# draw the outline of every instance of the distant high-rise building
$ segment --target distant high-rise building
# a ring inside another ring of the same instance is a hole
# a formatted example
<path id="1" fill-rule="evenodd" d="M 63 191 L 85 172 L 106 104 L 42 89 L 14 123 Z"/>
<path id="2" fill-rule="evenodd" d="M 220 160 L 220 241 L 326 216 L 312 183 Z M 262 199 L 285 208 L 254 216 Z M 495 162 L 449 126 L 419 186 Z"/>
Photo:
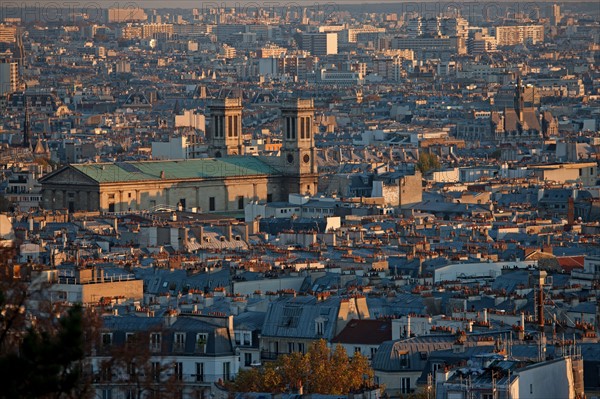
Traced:
<path id="1" fill-rule="evenodd" d="M 163 35 L 170 38 L 173 34 L 173 24 L 167 24 L 153 23 L 151 24 L 146 24 L 142 25 L 142 38 L 154 38 L 158 35 Z"/>
<path id="2" fill-rule="evenodd" d="M 491 52 L 495 52 L 497 49 L 497 44 L 496 37 L 492 36 L 487 33 L 487 29 L 483 29 L 479 31 L 475 31 L 471 32 L 467 41 L 467 49 L 469 54 L 478 54 Z"/>
<path id="3" fill-rule="evenodd" d="M 334 32 L 319 32 L 317 33 L 303 33 L 301 36 L 301 42 L 300 46 L 302 50 L 309 51 L 312 55 L 321 56 L 329 55 L 338 53 L 338 34 Z"/>
<path id="4" fill-rule="evenodd" d="M 17 30 L 16 26 L 0 24 L 0 43 L 14 43 L 16 42 L 16 38 Z"/>
<path id="5" fill-rule="evenodd" d="M 551 7 L 550 23 L 552 26 L 556 26 L 560 24 L 562 18 L 560 5 L 554 3 Z"/>
<path id="6" fill-rule="evenodd" d="M 118 8 L 109 8 L 106 12 L 106 22 L 109 23 L 141 22 L 147 21 L 148 17 L 144 10 L 140 8 L 126 8 L 122 9 Z"/>
<path id="7" fill-rule="evenodd" d="M 0 60 L 0 95 L 5 95 L 13 93 L 17 91 L 19 79 L 19 70 L 17 62 L 8 61 L 4 61 Z"/>
<path id="8" fill-rule="evenodd" d="M 437 37 L 442 35 L 441 28 L 441 18 L 437 17 L 432 17 L 434 18 L 429 18 L 424 20 L 423 27 L 423 35 L 427 36 L 436 37 Z"/>
<path id="9" fill-rule="evenodd" d="M 536 44 L 544 42 L 544 25 L 517 25 L 515 26 L 498 26 L 495 28 L 496 34 L 497 46 L 510 46 L 522 44 Z"/>
<path id="10" fill-rule="evenodd" d="M 408 20 L 407 27 L 407 34 L 408 34 L 410 38 L 415 38 L 421 36 L 423 33 L 423 29 L 422 18 L 420 17 L 415 17 L 417 18 L 412 18 Z"/>

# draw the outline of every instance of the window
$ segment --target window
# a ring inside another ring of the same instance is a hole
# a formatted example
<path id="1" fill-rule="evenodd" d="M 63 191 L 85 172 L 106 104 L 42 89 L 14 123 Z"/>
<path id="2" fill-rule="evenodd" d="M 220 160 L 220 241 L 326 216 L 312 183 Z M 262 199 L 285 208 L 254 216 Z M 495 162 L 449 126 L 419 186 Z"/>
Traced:
<path id="1" fill-rule="evenodd" d="M 174 351 L 183 351 L 185 348 L 185 333 L 184 333 L 179 332 L 174 334 Z"/>
<path id="2" fill-rule="evenodd" d="M 305 118 L 301 117 L 300 120 L 300 137 L 301 139 L 305 139 L 305 126 L 304 122 Z"/>
<path id="3" fill-rule="evenodd" d="M 268 193 L 267 196 L 267 203 L 269 203 L 273 201 L 273 195 L 270 193 Z"/>
<path id="4" fill-rule="evenodd" d="M 112 399 L 112 389 L 108 388 L 109 389 L 103 389 L 102 392 L 102 399 Z"/>
<path id="5" fill-rule="evenodd" d="M 530 394 L 533 394 L 533 386 L 534 385 L 530 384 Z"/>
<path id="6" fill-rule="evenodd" d="M 360 354 L 361 352 L 361 348 L 359 347 L 354 347 L 354 353 L 356 353 Z"/>
<path id="7" fill-rule="evenodd" d="M 161 368 L 160 362 L 152 362 L 151 367 L 152 378 L 154 382 L 160 382 Z"/>
<path id="8" fill-rule="evenodd" d="M 249 332 L 244 332 L 243 337 L 244 341 L 244 345 L 249 346 L 251 345 L 251 333 Z"/>
<path id="9" fill-rule="evenodd" d="M 371 355 L 371 359 L 373 359 L 376 353 L 377 349 L 376 347 L 371 347 L 370 350 Z"/>
<path id="10" fill-rule="evenodd" d="M 183 367 L 182 362 L 175 362 L 174 365 L 174 375 L 177 381 L 182 381 L 183 379 Z"/>
<path id="11" fill-rule="evenodd" d="M 199 362 L 197 362 L 196 365 L 196 382 L 203 382 L 204 380 L 204 364 Z"/>
<path id="12" fill-rule="evenodd" d="M 232 116 L 228 116 L 228 137 L 233 137 L 233 118 Z"/>
<path id="13" fill-rule="evenodd" d="M 228 381 L 231 379 L 230 366 L 230 362 L 224 362 L 223 365 L 223 379 L 224 381 Z"/>
<path id="14" fill-rule="evenodd" d="M 235 115 L 233 120 L 234 120 L 233 126 L 234 132 L 234 137 L 238 137 L 239 136 L 238 127 L 239 122 L 238 117 L 239 116 Z"/>
<path id="15" fill-rule="evenodd" d="M 150 336 L 150 349 L 153 351 L 159 351 L 161 348 L 161 333 L 151 333 Z"/>
<path id="16" fill-rule="evenodd" d="M 209 211 L 215 211 L 215 197 L 209 197 Z"/>
<path id="17" fill-rule="evenodd" d="M 311 118 L 309 117 L 307 117 L 303 119 L 305 119 L 305 123 L 306 127 L 305 126 L 306 134 L 306 139 L 310 139 L 311 137 Z"/>
<path id="18" fill-rule="evenodd" d="M 296 125 L 297 123 L 296 118 L 292 117 L 291 119 L 290 117 L 291 127 L 290 138 L 293 140 L 297 139 L 296 138 L 296 131 L 297 127 Z"/>
<path id="19" fill-rule="evenodd" d="M 306 352 L 305 351 L 304 343 L 298 343 L 298 351 L 302 353 Z"/>
<path id="20" fill-rule="evenodd" d="M 179 200 L 179 204 L 181 205 L 182 210 L 185 210 L 186 208 L 186 198 L 182 198 Z"/>
<path id="21" fill-rule="evenodd" d="M 292 342 L 288 342 L 288 353 L 293 353 L 294 351 L 294 343 Z"/>
<path id="22" fill-rule="evenodd" d="M 241 335 L 243 335 L 239 332 L 235 332 L 234 337 L 235 335 L 235 341 L 236 345 L 241 345 Z"/>
<path id="23" fill-rule="evenodd" d="M 402 353 L 400 356 L 400 366 L 404 368 L 410 367 L 409 366 L 409 361 L 408 354 L 406 353 Z"/>
<path id="24" fill-rule="evenodd" d="M 324 327 L 324 322 L 322 321 L 318 321 L 315 323 L 316 329 L 316 334 L 320 336 L 323 335 Z"/>
<path id="25" fill-rule="evenodd" d="M 208 334 L 204 333 L 198 333 L 196 337 L 196 351 L 200 353 L 205 353 L 206 351 L 206 346 L 208 339 Z"/>
<path id="26" fill-rule="evenodd" d="M 245 353 L 244 356 L 244 362 L 245 366 L 250 366 L 252 362 L 252 354 L 250 353 Z"/>
<path id="27" fill-rule="evenodd" d="M 103 333 L 102 336 L 102 345 L 103 347 L 107 347 L 111 345 L 112 343 L 112 333 Z"/>
<path id="28" fill-rule="evenodd" d="M 128 345 L 132 344 L 135 340 L 135 334 L 133 333 L 126 333 L 125 337 L 125 341 L 126 345 Z"/>
<path id="29" fill-rule="evenodd" d="M 400 393 L 406 394 L 411 392 L 410 387 L 410 378 L 408 377 L 402 377 L 400 380 Z"/>
<path id="30" fill-rule="evenodd" d="M 238 196 L 238 209 L 243 210 L 244 208 L 244 197 L 242 196 Z"/>

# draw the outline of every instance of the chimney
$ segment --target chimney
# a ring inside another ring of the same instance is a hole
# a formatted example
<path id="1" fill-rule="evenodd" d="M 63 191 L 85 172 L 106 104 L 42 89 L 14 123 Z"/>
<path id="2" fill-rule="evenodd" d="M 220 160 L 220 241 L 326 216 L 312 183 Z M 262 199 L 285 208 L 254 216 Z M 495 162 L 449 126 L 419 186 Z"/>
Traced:
<path id="1" fill-rule="evenodd" d="M 411 336 L 411 317 L 409 314 L 407 317 L 406 338 L 410 338 Z"/>
<path id="2" fill-rule="evenodd" d="M 181 240 L 180 250 L 182 247 L 186 249 L 188 248 L 189 241 L 188 234 L 188 228 L 184 227 L 179 229 L 179 236 Z"/>
<path id="3" fill-rule="evenodd" d="M 545 281 L 545 278 L 547 274 L 544 270 L 539 270 L 535 272 L 535 275 L 538 279 L 538 298 L 537 302 L 538 324 L 541 330 L 543 331 L 545 323 L 544 314 L 544 294 L 543 289 Z"/>
<path id="4" fill-rule="evenodd" d="M 251 234 L 254 235 L 260 233 L 260 222 L 258 219 L 254 219 L 251 223 Z"/>
<path id="5" fill-rule="evenodd" d="M 169 327 L 173 325 L 177 320 L 177 317 L 179 312 L 176 308 L 172 310 L 167 310 L 164 317 L 165 327 Z"/>
<path id="6" fill-rule="evenodd" d="M 196 235 L 197 239 L 199 244 L 202 245 L 203 239 L 203 226 L 201 225 L 199 226 L 195 226 L 191 228 L 193 234 Z"/>
<path id="7" fill-rule="evenodd" d="M 488 322 L 488 319 L 487 308 L 484 308 L 483 313 L 483 322 L 486 323 Z"/>
<path id="8" fill-rule="evenodd" d="M 118 234 L 118 218 L 114 218 L 113 223 L 113 227 L 115 234 Z"/>
<path id="9" fill-rule="evenodd" d="M 246 223 L 244 226 L 244 241 L 247 243 L 249 240 L 249 225 Z"/>
<path id="10" fill-rule="evenodd" d="M 568 202 L 568 214 L 567 212 L 568 225 L 571 226 L 574 224 L 574 202 L 573 197 L 569 197 Z"/>

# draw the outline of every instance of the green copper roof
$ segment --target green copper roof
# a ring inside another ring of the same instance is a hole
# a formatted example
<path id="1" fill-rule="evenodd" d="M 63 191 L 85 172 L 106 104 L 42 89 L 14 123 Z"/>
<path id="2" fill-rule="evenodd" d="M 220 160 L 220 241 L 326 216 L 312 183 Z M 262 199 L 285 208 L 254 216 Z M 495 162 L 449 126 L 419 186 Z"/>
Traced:
<path id="1" fill-rule="evenodd" d="M 253 156 L 230 156 L 232 157 L 182 160 L 125 162 L 89 164 L 72 164 L 71 166 L 99 183 L 111 183 L 160 180 L 179 180 L 253 176 L 260 175 L 271 175 L 280 174 L 277 170 Z"/>

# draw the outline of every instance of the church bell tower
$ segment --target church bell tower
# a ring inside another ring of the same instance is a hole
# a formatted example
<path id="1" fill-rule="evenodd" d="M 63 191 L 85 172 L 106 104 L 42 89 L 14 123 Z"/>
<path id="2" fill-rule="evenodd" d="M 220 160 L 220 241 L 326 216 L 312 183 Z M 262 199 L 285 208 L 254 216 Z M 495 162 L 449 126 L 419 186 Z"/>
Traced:
<path id="1" fill-rule="evenodd" d="M 296 99 L 282 106 L 281 113 L 282 119 L 283 141 L 281 152 L 283 170 L 285 174 L 289 192 L 314 195 L 317 191 L 317 165 L 314 135 L 314 104 L 312 99 Z"/>
<path id="2" fill-rule="evenodd" d="M 207 128 L 207 136 L 209 144 L 209 155 L 216 158 L 232 155 L 242 155 L 244 151 L 242 132 L 242 98 L 224 98 L 215 100 L 209 105 L 209 118 L 210 124 Z"/>

